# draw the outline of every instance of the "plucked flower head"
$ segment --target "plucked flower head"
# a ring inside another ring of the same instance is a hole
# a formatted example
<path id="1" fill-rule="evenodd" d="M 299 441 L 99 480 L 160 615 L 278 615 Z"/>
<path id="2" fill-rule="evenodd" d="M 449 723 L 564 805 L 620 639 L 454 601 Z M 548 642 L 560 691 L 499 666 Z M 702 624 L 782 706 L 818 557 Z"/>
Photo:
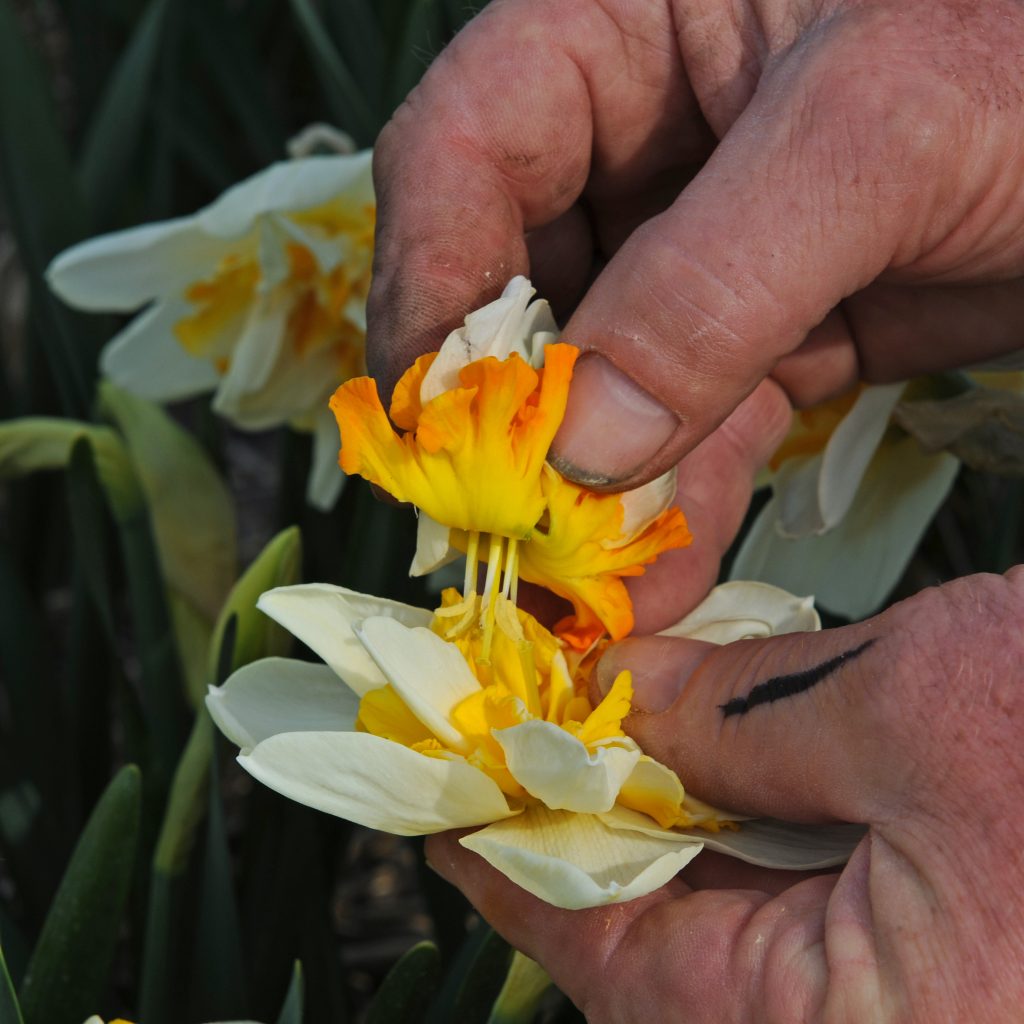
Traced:
<path id="1" fill-rule="evenodd" d="M 621 728 L 633 697 L 629 673 L 621 673 L 603 700 L 592 704 L 586 680 L 591 659 L 572 650 L 526 613 L 497 597 L 492 615 L 502 625 L 491 634 L 478 621 L 452 641 L 452 611 L 465 603 L 461 594 L 449 592 L 435 613 L 321 584 L 280 588 L 261 597 L 260 607 L 310 646 L 326 662 L 325 666 L 272 658 L 244 667 L 208 697 L 209 710 L 223 732 L 241 747 L 240 764 L 259 780 L 288 797 L 365 825 L 405 836 L 459 827 L 486 826 L 460 841 L 533 894 L 561 907 L 578 908 L 633 898 L 661 886 L 705 846 L 751 861 L 778 867 L 811 868 L 841 862 L 849 851 L 849 833 L 750 821 L 734 827 L 735 817 L 692 798 L 672 770 L 645 755 Z M 718 642 L 817 626 L 811 604 L 760 584 L 727 584 L 680 626 Z"/>
<path id="2" fill-rule="evenodd" d="M 58 256 L 47 273 L 51 286 L 67 303 L 83 309 L 141 313 L 106 346 L 100 360 L 103 372 L 121 387 L 156 401 L 170 401 L 212 390 L 214 410 L 244 429 L 263 429 L 286 424 L 314 434 L 314 461 L 308 489 L 309 500 L 320 507 L 331 506 L 344 479 L 336 466 L 336 433 L 326 402 L 339 381 L 363 372 L 366 300 L 372 262 L 375 203 L 370 172 L 371 152 L 307 157 L 274 165 L 236 186 L 198 214 L 101 236 L 75 246 Z"/>
<path id="3" fill-rule="evenodd" d="M 632 629 L 632 606 L 621 577 L 637 575 L 663 551 L 687 545 L 691 540 L 682 511 L 669 505 L 675 497 L 674 473 L 627 495 L 604 495 L 568 482 L 545 459 L 564 412 L 578 348 L 557 341 L 557 328 L 545 301 L 530 302 L 534 290 L 525 278 L 516 277 L 498 300 L 469 315 L 436 352 L 421 357 L 397 383 L 388 416 L 371 378 L 358 378 L 342 384 L 330 401 L 341 436 L 340 466 L 348 473 L 357 473 L 420 510 L 419 542 L 412 572 L 428 572 L 463 551 L 473 567 L 478 559 L 488 565 L 488 580 L 504 573 L 513 598 L 518 577 L 546 587 L 572 603 L 574 612 L 556 626 L 557 634 L 583 651 L 605 633 L 618 640 Z M 466 599 L 475 594 L 475 574 L 467 576 Z"/>

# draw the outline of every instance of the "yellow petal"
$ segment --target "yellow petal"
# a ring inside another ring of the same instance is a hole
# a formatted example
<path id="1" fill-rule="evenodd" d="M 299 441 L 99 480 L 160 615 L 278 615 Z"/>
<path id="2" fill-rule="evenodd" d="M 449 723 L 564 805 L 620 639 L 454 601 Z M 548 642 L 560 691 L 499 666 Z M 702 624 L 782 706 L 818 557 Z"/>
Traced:
<path id="1" fill-rule="evenodd" d="M 410 501 L 445 526 L 518 538 L 528 537 L 545 509 L 540 479 L 550 443 L 562 418 L 577 351 L 573 346 L 551 345 L 545 351 L 545 369 L 536 372 L 515 353 L 502 362 L 490 357 L 468 365 L 459 372 L 460 387 L 446 391 L 421 408 L 414 429 L 399 437 L 392 429 L 371 379 L 359 378 L 342 384 L 331 400 L 341 437 L 340 465 L 345 472 L 360 474 L 401 500 Z M 410 424 L 417 408 L 411 394 L 415 380 L 411 377 L 396 410 L 405 424 Z"/>
<path id="2" fill-rule="evenodd" d="M 632 604 L 621 577 L 641 575 L 644 567 L 666 550 L 687 546 L 692 539 L 681 510 L 669 507 L 633 536 L 622 536 L 623 506 L 618 495 L 598 494 L 569 482 L 550 467 L 546 467 L 542 486 L 547 506 L 546 528 L 537 531 L 520 552 L 520 573 L 523 579 L 541 585 L 572 602 L 575 613 L 556 625 L 555 633 L 577 650 L 585 650 L 606 630 L 615 641 L 630 633 L 633 625 Z"/>

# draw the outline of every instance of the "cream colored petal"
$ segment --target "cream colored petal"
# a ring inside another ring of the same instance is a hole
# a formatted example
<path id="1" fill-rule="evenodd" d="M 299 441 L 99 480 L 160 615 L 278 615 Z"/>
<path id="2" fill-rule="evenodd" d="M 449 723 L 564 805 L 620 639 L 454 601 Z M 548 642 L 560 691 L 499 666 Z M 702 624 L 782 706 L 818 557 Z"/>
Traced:
<path id="1" fill-rule="evenodd" d="M 658 889 L 676 875 L 702 848 L 701 843 L 653 836 L 606 827 L 597 816 L 550 810 L 535 804 L 517 818 L 502 821 L 460 839 L 461 845 L 475 852 L 525 890 L 555 906 L 566 909 L 580 909 L 633 899 Z"/>
<path id="2" fill-rule="evenodd" d="M 888 426 L 893 411 L 905 388 L 904 382 L 865 388 L 850 411 L 837 426 L 824 449 L 819 486 L 819 503 L 825 530 L 834 527 L 844 516 L 852 503 L 861 481 Z"/>
<path id="3" fill-rule="evenodd" d="M 258 217 L 268 213 L 282 211 L 299 211 L 320 205 L 342 194 L 359 203 L 373 202 L 372 181 L 370 171 L 372 152 L 367 150 L 356 154 L 333 156 L 314 156 L 298 160 L 279 162 L 230 189 L 195 217 L 199 226 L 209 234 L 223 238 L 234 238 L 248 231 Z"/>
<path id="4" fill-rule="evenodd" d="M 389 616 L 408 626 L 425 626 L 433 619 L 430 611 L 327 584 L 303 584 L 272 589 L 260 596 L 257 606 L 314 651 L 354 691 L 361 696 L 370 690 L 386 685 L 387 681 L 354 633 L 353 624 L 373 616 Z"/>
<path id="5" fill-rule="evenodd" d="M 458 386 L 458 372 L 470 362 L 489 356 L 502 360 L 515 351 L 528 363 L 533 357 L 532 337 L 535 332 L 557 330 L 546 302 L 542 300 L 528 305 L 535 290 L 525 277 L 517 276 L 510 281 L 500 298 L 467 315 L 464 326 L 453 331 L 446 339 L 421 385 L 420 399 L 424 404 L 444 392 Z"/>
<path id="6" fill-rule="evenodd" d="M 801 825 L 767 819 L 741 821 L 736 830 L 724 829 L 716 833 L 698 829 L 664 829 L 644 815 L 617 805 L 610 813 L 600 815 L 601 821 L 611 829 L 635 832 L 670 842 L 674 836 L 681 842 L 699 841 L 707 848 L 762 867 L 791 870 L 812 870 L 840 865 L 846 862 L 866 831 L 864 826 L 851 824 Z"/>
<path id="7" fill-rule="evenodd" d="M 334 507 L 347 479 L 338 463 L 339 443 L 337 424 L 328 406 L 324 405 L 316 416 L 313 437 L 311 466 L 307 484 L 306 499 L 309 504 L 320 511 L 327 512 Z"/>
<path id="8" fill-rule="evenodd" d="M 250 307 L 231 357 L 229 367 L 218 388 L 212 407 L 217 413 L 231 419 L 239 415 L 245 397 L 264 388 L 280 355 L 291 306 L 283 294 L 261 295 Z"/>
<path id="9" fill-rule="evenodd" d="M 677 489 L 677 469 L 674 467 L 666 473 L 645 485 L 620 494 L 624 512 L 621 538 L 623 542 L 644 529 L 673 503 Z"/>
<path id="10" fill-rule="evenodd" d="M 461 553 L 450 544 L 450 529 L 438 522 L 421 510 L 418 515 L 416 548 L 413 560 L 408 573 L 415 577 L 422 576 L 439 569 L 459 558 Z"/>
<path id="11" fill-rule="evenodd" d="M 658 635 L 691 638 L 719 644 L 726 644 L 740 639 L 764 637 L 802 631 L 820 630 L 820 620 L 814 608 L 813 598 L 795 596 L 787 591 L 766 583 L 743 580 L 737 580 L 716 586 L 699 606 L 676 624 L 661 631 Z"/>
<path id="12" fill-rule="evenodd" d="M 179 343 L 173 332 L 173 325 L 189 314 L 190 308 L 184 300 L 157 302 L 137 316 L 103 348 L 100 358 L 100 369 L 114 384 L 134 394 L 157 402 L 172 401 L 215 389 L 221 379 L 209 361 L 190 355 Z"/>
<path id="13" fill-rule="evenodd" d="M 220 687 L 210 687 L 206 702 L 210 715 L 223 733 L 245 752 L 277 733 L 353 731 L 359 708 L 359 699 L 328 666 L 281 658 L 266 658 L 240 668 Z"/>
<path id="14" fill-rule="evenodd" d="M 630 775 L 641 755 L 635 744 L 626 741 L 621 745 L 603 745 L 590 750 L 580 741 L 555 724 L 540 720 L 532 720 L 492 733 L 505 753 L 507 766 L 514 778 L 531 794 L 551 809 L 590 813 L 606 811 L 612 807 L 623 784 Z"/>
<path id="15" fill-rule="evenodd" d="M 243 768 L 268 787 L 295 801 L 365 826 L 399 835 L 420 835 L 496 821 L 513 814 L 496 783 L 461 759 L 431 757 L 368 733 L 304 732 L 279 734 L 257 745 L 250 753 L 237 758 Z"/>
<path id="16" fill-rule="evenodd" d="M 732 567 L 732 575 L 760 579 L 797 592 L 812 593 L 819 607 L 855 620 L 875 612 L 899 580 L 922 535 L 948 493 L 959 467 L 957 459 L 945 453 L 924 455 L 913 438 L 905 438 L 898 442 L 884 445 L 873 462 L 845 519 L 827 534 L 793 540 L 780 537 L 774 527 L 777 508 L 774 498 L 764 507 L 745 538 Z"/>
<path id="17" fill-rule="evenodd" d="M 826 532 L 840 522 L 852 503 L 871 460 L 888 426 L 891 415 L 905 387 L 904 383 L 865 387 L 851 409 L 834 430 L 821 454 L 810 458 L 786 460 L 775 474 L 773 491 L 778 500 L 778 530 L 786 537 L 799 537 Z"/>
<path id="18" fill-rule="evenodd" d="M 458 648 L 424 627 L 409 628 L 391 618 L 376 617 L 367 619 L 355 627 L 358 637 L 385 677 L 413 713 L 447 747 L 465 752 L 467 745 L 462 735 L 450 722 L 450 713 L 458 703 L 480 690 L 480 685 Z"/>
<path id="19" fill-rule="evenodd" d="M 210 274 L 229 250 L 223 239 L 211 237 L 199 229 L 195 217 L 184 217 L 99 236 L 73 246 L 56 257 L 47 270 L 47 280 L 51 288 L 69 305 L 86 310 L 130 312 L 158 297 L 176 294 L 186 285 Z"/>

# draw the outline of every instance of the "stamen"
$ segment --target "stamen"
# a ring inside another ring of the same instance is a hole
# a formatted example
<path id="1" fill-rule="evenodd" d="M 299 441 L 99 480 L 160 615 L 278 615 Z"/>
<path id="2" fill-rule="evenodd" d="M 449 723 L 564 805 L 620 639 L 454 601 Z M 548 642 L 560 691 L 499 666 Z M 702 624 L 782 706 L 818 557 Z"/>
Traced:
<path id="1" fill-rule="evenodd" d="M 509 538 L 506 553 L 502 597 L 513 601 L 512 592 L 518 581 L 518 540 L 514 538 Z"/>
<path id="2" fill-rule="evenodd" d="M 488 553 L 488 566 L 485 580 L 481 615 L 484 637 L 482 652 L 482 662 L 489 662 L 495 622 L 495 607 L 500 577 L 500 571 L 504 558 L 504 550 L 505 538 L 499 535 L 491 534 Z"/>
<path id="3" fill-rule="evenodd" d="M 479 531 L 470 531 L 468 537 L 463 594 L 467 600 L 476 594 L 476 587 L 478 567 L 477 565 L 480 536 Z"/>

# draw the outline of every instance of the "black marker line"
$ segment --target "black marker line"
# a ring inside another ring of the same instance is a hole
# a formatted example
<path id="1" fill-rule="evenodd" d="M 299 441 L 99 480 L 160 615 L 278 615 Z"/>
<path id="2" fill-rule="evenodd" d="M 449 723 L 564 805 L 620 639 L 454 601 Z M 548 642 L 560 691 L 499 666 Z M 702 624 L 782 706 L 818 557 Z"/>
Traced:
<path id="1" fill-rule="evenodd" d="M 859 656 L 875 642 L 875 638 L 871 638 L 854 648 L 839 654 L 814 667 L 795 673 L 773 677 L 754 686 L 746 697 L 737 697 L 720 706 L 724 717 L 745 714 L 757 705 L 771 702 L 806 691 L 825 679 L 845 663 Z"/>

